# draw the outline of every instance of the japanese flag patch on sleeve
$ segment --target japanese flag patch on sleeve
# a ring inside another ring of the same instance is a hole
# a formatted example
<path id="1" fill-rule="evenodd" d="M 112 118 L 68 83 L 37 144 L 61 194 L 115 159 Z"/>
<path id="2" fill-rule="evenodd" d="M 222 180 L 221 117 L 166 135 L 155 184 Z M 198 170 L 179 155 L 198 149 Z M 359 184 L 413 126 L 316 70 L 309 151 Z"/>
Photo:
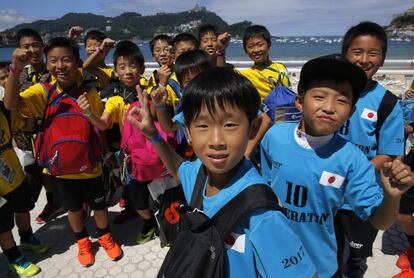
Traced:
<path id="1" fill-rule="evenodd" d="M 362 110 L 361 118 L 374 122 L 378 121 L 377 120 L 377 112 L 366 108 L 364 108 L 363 112 Z"/>
<path id="2" fill-rule="evenodd" d="M 319 181 L 320 184 L 324 186 L 330 186 L 339 189 L 342 185 L 345 179 L 343 176 L 326 171 L 323 171 Z"/>

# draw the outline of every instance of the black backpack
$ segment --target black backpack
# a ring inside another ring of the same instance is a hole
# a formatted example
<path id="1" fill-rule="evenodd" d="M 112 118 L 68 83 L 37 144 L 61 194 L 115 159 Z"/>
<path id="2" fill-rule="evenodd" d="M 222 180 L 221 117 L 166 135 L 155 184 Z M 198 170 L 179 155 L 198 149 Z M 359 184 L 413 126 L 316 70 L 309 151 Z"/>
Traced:
<path id="1" fill-rule="evenodd" d="M 241 220 L 257 209 L 264 208 L 271 210 L 280 210 L 277 197 L 273 191 L 268 185 L 258 184 L 252 185 L 243 190 L 214 215 L 211 219 L 202 212 L 202 193 L 206 179 L 204 167 L 202 166 L 199 170 L 191 201 L 190 206 L 182 206 L 180 209 L 181 218 L 180 231 L 171 246 L 161 267 L 157 277 L 174 278 L 172 277 L 189 278 L 195 277 L 197 278 L 226 277 L 226 256 L 224 242 L 227 237 Z"/>
<path id="2" fill-rule="evenodd" d="M 377 121 L 377 125 L 374 132 L 376 137 L 377 143 L 378 145 L 379 141 L 379 133 L 381 129 L 383 124 L 389 115 L 393 110 L 398 101 L 398 97 L 388 90 L 387 89 L 380 103 L 377 114 L 378 116 Z"/>

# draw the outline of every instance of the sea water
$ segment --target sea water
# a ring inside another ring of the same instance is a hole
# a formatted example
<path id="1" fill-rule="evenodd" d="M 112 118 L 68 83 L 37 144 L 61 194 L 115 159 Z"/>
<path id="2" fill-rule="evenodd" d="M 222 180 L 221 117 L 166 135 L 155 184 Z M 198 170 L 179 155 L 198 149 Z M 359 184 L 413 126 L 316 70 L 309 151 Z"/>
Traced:
<path id="1" fill-rule="evenodd" d="M 300 67 L 307 60 L 324 55 L 336 53 L 340 53 L 341 50 L 342 38 L 338 37 L 315 37 L 290 37 L 272 38 L 272 46 L 270 52 L 270 56 L 273 61 L 277 61 L 285 63 L 288 68 L 294 67 L 295 68 Z M 387 60 L 386 58 L 385 68 L 406 69 L 414 69 L 414 41 L 404 40 L 389 40 L 388 45 Z M 241 40 L 232 40 L 226 52 L 226 57 L 227 61 L 241 67 L 246 67 L 250 65 L 249 59 L 245 53 L 243 47 Z M 152 58 L 148 42 L 143 42 L 138 44 L 142 52 L 147 63 L 147 68 L 152 68 L 156 67 L 156 63 Z M 10 60 L 14 48 L 0 48 L 0 60 Z M 112 64 L 113 49 L 104 61 L 108 64 Z M 81 56 L 83 59 L 86 57 L 84 47 L 80 46 Z"/>

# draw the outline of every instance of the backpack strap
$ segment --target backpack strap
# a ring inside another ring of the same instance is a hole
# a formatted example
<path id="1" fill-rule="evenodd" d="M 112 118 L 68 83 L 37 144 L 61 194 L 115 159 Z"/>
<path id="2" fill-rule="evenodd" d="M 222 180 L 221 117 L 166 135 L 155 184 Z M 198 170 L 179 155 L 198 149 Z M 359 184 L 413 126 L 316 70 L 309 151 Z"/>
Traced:
<path id="1" fill-rule="evenodd" d="M 398 97 L 393 94 L 388 90 L 385 93 L 384 97 L 382 99 L 377 112 L 377 125 L 374 132 L 376 137 L 377 143 L 379 142 L 379 133 L 383 124 L 387 118 L 394 108 L 394 107 L 398 101 Z"/>
<path id="2" fill-rule="evenodd" d="M 56 88 L 56 83 L 53 84 L 53 85 L 49 83 L 41 83 L 41 84 L 47 93 L 47 97 L 45 106 L 43 112 L 42 117 L 36 121 L 36 127 L 35 129 L 39 130 L 44 127 L 43 126 L 45 121 L 46 113 L 51 101 L 50 100 L 53 93 Z"/>
<path id="3" fill-rule="evenodd" d="M 269 186 L 265 184 L 255 184 L 247 187 L 230 201 L 212 217 L 212 222 L 220 234 L 221 237 L 224 241 L 229 234 L 234 230 L 237 224 L 251 213 L 260 208 L 263 208 L 273 210 L 280 210 L 280 208 L 277 196 Z"/>
<path id="4" fill-rule="evenodd" d="M 168 83 L 171 87 L 176 95 L 178 99 L 181 99 L 181 87 L 179 83 L 173 79 L 169 78 L 168 81 Z"/>
<path id="5" fill-rule="evenodd" d="M 190 206 L 194 208 L 202 209 L 202 201 L 204 186 L 207 179 L 207 176 L 206 171 L 204 165 L 201 165 L 198 172 L 195 184 L 190 203 Z"/>
<path id="6" fill-rule="evenodd" d="M 155 86 L 158 86 L 159 84 L 159 77 L 158 72 L 159 71 L 155 70 L 153 71 L 153 75 Z"/>

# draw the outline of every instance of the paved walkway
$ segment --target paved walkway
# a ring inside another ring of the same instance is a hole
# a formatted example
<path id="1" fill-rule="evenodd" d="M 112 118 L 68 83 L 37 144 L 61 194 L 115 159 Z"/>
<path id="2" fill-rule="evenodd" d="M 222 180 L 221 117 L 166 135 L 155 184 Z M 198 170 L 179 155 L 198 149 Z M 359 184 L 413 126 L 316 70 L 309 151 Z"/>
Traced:
<path id="1" fill-rule="evenodd" d="M 88 268 L 80 266 L 77 260 L 77 249 L 75 245 L 73 236 L 69 231 L 66 214 L 44 225 L 38 225 L 32 220 L 33 230 L 38 238 L 53 245 L 45 255 L 37 255 L 29 253 L 25 253 L 30 259 L 41 267 L 42 271 L 34 277 L 39 278 L 54 278 L 58 277 L 75 278 L 104 277 L 123 278 L 132 277 L 136 278 L 145 277 L 155 277 L 167 251 L 161 248 L 158 239 L 149 242 L 140 246 L 135 243 L 136 234 L 142 226 L 142 222 L 138 217 L 120 225 L 111 225 L 114 237 L 117 242 L 122 244 L 124 255 L 122 259 L 116 262 L 109 261 L 102 247 L 98 248 L 99 244 L 93 238 L 93 246 L 96 253 L 96 260 L 94 265 Z M 369 278 L 390 277 L 398 272 L 395 263 L 398 255 L 407 245 L 404 235 L 400 231 L 398 226 L 394 226 L 386 232 L 380 232 L 374 245 L 374 256 L 368 260 L 369 267 L 365 277 Z M 8 268 L 5 256 L 0 252 L 0 278 L 17 277 Z M 45 204 L 45 195 L 43 191 L 36 206 L 31 214 L 33 219 L 38 214 Z M 110 219 L 113 219 L 121 210 L 117 204 L 109 208 Z M 87 229 L 92 237 L 95 230 L 93 218 L 87 221 Z M 14 228 L 14 235 L 18 242 L 17 232 Z"/>

